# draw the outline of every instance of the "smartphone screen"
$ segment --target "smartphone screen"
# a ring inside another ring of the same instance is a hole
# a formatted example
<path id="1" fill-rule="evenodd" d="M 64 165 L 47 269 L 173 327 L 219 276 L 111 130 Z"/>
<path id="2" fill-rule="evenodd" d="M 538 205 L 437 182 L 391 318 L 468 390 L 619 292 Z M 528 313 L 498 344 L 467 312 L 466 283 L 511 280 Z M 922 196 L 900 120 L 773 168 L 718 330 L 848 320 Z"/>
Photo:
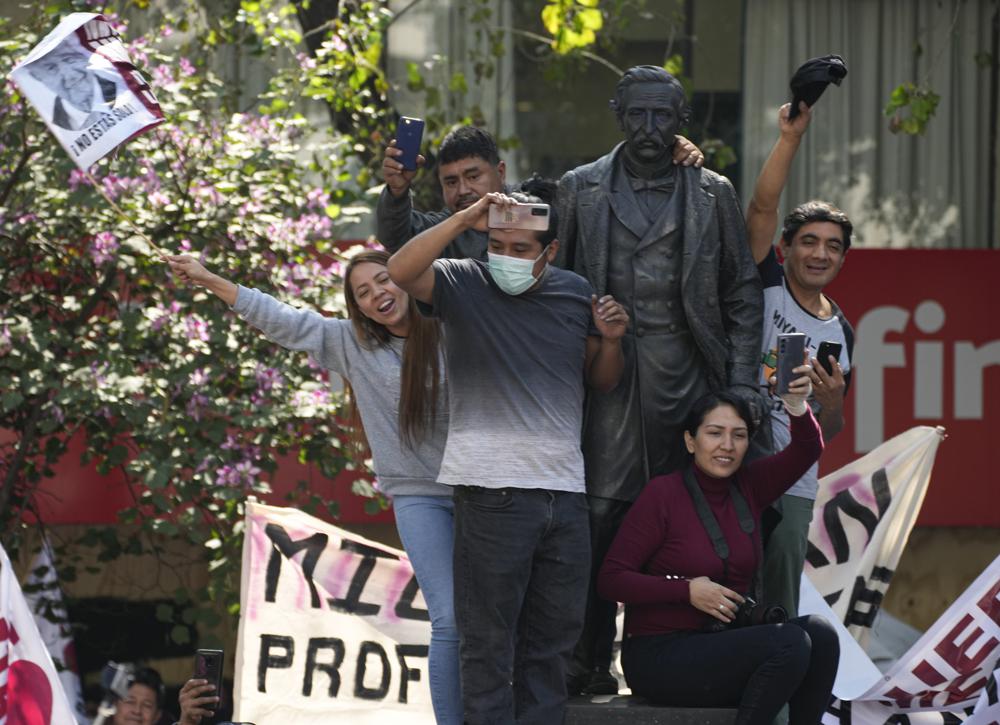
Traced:
<path id="1" fill-rule="evenodd" d="M 805 344 L 805 333 L 787 333 L 778 335 L 777 341 L 778 345 L 777 378 L 776 393 L 780 394 L 788 392 L 790 384 L 796 377 L 794 369 L 804 364 Z"/>
<path id="2" fill-rule="evenodd" d="M 223 651 L 212 649 L 197 649 L 195 657 L 194 678 L 207 680 L 211 684 L 215 686 L 215 690 L 211 693 L 221 698 L 222 690 Z M 205 709 L 215 710 L 219 703 L 204 704 Z"/>
<path id="3" fill-rule="evenodd" d="M 424 120 L 404 116 L 400 118 L 396 132 L 396 147 L 404 152 L 396 159 L 408 170 L 415 170 L 417 166 L 417 159 L 422 139 Z"/>
<path id="4" fill-rule="evenodd" d="M 841 343 L 830 341 L 822 341 L 817 349 L 816 358 L 828 375 L 833 375 L 833 367 L 829 359 L 831 355 L 837 360 L 839 359 L 842 347 Z"/>

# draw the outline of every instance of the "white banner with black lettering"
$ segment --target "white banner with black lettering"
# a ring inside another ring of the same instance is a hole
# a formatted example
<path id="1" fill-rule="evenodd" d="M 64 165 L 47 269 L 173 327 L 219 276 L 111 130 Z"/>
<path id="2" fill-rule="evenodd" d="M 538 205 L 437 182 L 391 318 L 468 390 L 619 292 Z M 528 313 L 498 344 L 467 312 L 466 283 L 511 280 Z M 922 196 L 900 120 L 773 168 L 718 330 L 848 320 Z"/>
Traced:
<path id="1" fill-rule="evenodd" d="M 919 426 L 896 436 L 861 458 L 821 479 L 809 532 L 805 572 L 838 618 L 863 645 L 919 513 L 929 482 L 934 459 L 945 429 Z"/>
<path id="2" fill-rule="evenodd" d="M 1000 657 L 1000 557 L 996 558 L 916 643 L 884 675 L 878 671 L 841 624 L 835 623 L 841 635 L 842 654 L 834 693 L 838 698 L 823 718 L 824 725 L 882 725 L 886 723 L 910 723 L 914 725 L 941 725 L 965 721 L 974 708 L 978 710 L 967 722 L 983 725 L 994 722 L 1000 710 L 997 705 L 995 673 Z M 828 614 L 829 609 L 804 576 L 801 614 Z"/>
<path id="3" fill-rule="evenodd" d="M 241 610 L 235 670 L 235 720 L 286 725 L 325 725 L 331 722 L 349 722 L 353 725 L 432 725 L 434 721 L 428 686 L 427 660 L 430 629 L 426 607 L 405 553 L 347 532 L 294 509 L 281 508 L 248 502 L 241 579 Z"/>
<path id="4" fill-rule="evenodd" d="M 64 18 L 10 73 L 11 78 L 76 164 L 84 171 L 127 140 L 163 122 L 164 117 L 148 83 L 132 63 L 120 36 L 102 15 L 93 13 L 72 13 Z"/>

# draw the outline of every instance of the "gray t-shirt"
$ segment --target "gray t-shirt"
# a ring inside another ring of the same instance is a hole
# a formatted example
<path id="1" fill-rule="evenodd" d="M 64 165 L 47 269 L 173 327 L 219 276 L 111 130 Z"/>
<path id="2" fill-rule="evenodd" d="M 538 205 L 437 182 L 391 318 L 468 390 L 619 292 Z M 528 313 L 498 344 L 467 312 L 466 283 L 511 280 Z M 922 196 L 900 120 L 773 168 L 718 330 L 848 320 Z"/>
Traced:
<path id="1" fill-rule="evenodd" d="M 778 334 L 800 332 L 806 334 L 806 345 L 810 358 L 814 357 L 820 343 L 826 340 L 842 344 L 839 360 L 848 386 L 850 381 L 854 339 L 853 329 L 837 305 L 830 299 L 833 312 L 829 319 L 818 318 L 800 306 L 788 288 L 783 269 L 773 249 L 758 267 L 763 284 L 764 308 L 764 323 L 760 391 L 763 399 L 768 402 L 772 437 L 772 452 L 776 453 L 787 447 L 791 439 L 789 417 L 780 398 L 770 393 L 768 381 L 775 371 L 777 362 Z M 818 463 L 815 463 L 785 494 L 815 500 L 818 488 Z M 814 414 L 818 415 L 820 406 L 814 399 L 809 398 Z"/>
<path id="2" fill-rule="evenodd" d="M 432 306 L 420 305 L 421 311 L 443 320 L 449 387 L 450 427 L 438 481 L 446 484 L 543 489 L 576 492 L 585 491 L 583 459 L 580 446 L 583 405 L 586 340 L 592 329 L 589 282 L 572 272 L 548 266 L 536 288 L 517 296 L 506 295 L 493 283 L 485 264 L 475 259 L 434 261 L 435 283 Z"/>
<path id="3" fill-rule="evenodd" d="M 341 375 L 351 383 L 372 453 L 375 472 L 380 490 L 387 495 L 451 495 L 451 489 L 437 482 L 448 426 L 445 380 L 440 381 L 441 396 L 434 424 L 412 450 L 401 440 L 398 417 L 402 350 L 405 339 L 393 338 L 388 345 L 366 349 L 356 337 L 350 320 L 325 317 L 314 311 L 294 308 L 260 291 L 240 286 L 233 309 L 243 319 L 260 330 L 270 340 L 288 349 L 307 352 L 323 367 Z"/>

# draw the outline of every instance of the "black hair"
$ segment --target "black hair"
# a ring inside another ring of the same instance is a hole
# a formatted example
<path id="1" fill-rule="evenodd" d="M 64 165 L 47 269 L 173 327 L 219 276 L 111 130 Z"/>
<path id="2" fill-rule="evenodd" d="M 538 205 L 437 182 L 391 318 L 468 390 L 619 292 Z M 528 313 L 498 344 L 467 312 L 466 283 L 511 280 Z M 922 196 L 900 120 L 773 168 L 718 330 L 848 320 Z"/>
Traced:
<path id="1" fill-rule="evenodd" d="M 723 390 L 718 392 L 711 392 L 696 400 L 685 419 L 684 426 L 684 431 L 694 437 L 707 416 L 711 411 L 721 406 L 731 406 L 747 426 L 748 438 L 753 438 L 756 427 L 753 421 L 753 416 L 749 405 L 744 399 L 729 391 Z"/>
<path id="2" fill-rule="evenodd" d="M 500 159 L 496 143 L 492 136 L 485 130 L 481 128 L 467 125 L 458 127 L 447 134 L 441 144 L 438 154 L 438 165 L 448 164 L 472 157 L 478 157 L 483 159 L 493 166 L 498 166 Z"/>
<path id="3" fill-rule="evenodd" d="M 801 227 L 809 223 L 818 222 L 829 222 L 837 224 L 841 227 L 843 235 L 844 251 L 850 249 L 853 226 L 846 213 L 828 202 L 817 200 L 811 200 L 800 205 L 791 211 L 784 220 L 781 238 L 789 246 Z"/>
<path id="4" fill-rule="evenodd" d="M 130 683 L 130 687 L 136 684 L 140 684 L 148 687 L 154 691 L 156 699 L 157 710 L 163 710 L 165 695 L 165 687 L 161 675 L 154 669 L 147 667 L 139 667 L 135 671 Z"/>
<path id="5" fill-rule="evenodd" d="M 630 68 L 624 72 L 617 84 L 614 98 L 609 101 L 609 105 L 615 113 L 617 118 L 621 120 L 626 110 L 625 105 L 625 96 L 628 88 L 633 84 L 646 82 L 663 83 L 676 89 L 679 93 L 682 100 L 678 110 L 681 124 L 685 125 L 689 121 L 690 111 L 685 89 L 678 79 L 661 67 L 649 65 L 641 65 Z"/>
<path id="6" fill-rule="evenodd" d="M 557 184 L 555 180 L 542 177 L 536 173 L 520 184 L 519 191 L 512 192 L 511 196 L 520 203 L 541 203 L 548 204 L 550 208 L 548 229 L 544 231 L 535 231 L 536 238 L 545 249 L 556 237 L 558 229 L 558 220 L 556 204 L 557 196 Z"/>

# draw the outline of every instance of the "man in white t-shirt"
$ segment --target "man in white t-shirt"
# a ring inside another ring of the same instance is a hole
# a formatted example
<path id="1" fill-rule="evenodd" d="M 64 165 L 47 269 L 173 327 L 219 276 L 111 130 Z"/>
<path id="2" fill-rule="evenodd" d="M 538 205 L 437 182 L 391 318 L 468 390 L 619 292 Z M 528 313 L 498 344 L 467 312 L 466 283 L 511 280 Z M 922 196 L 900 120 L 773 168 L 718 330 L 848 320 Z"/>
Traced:
<path id="1" fill-rule="evenodd" d="M 843 406 L 849 382 L 854 339 L 854 331 L 835 302 L 823 290 L 836 278 L 847 257 L 853 226 L 845 213 L 825 201 L 810 201 L 795 208 L 785 219 L 778 246 L 784 263 L 779 262 L 772 240 L 777 227 L 777 206 L 793 158 L 812 116 L 809 107 L 801 102 L 799 116 L 789 121 L 790 104 L 784 104 L 779 113 L 780 137 L 760 173 L 747 214 L 750 246 L 764 286 L 764 324 L 760 382 L 762 395 L 771 402 L 768 420 L 771 431 L 771 452 L 781 451 L 789 442 L 789 422 L 780 400 L 770 392 L 768 382 L 776 367 L 778 334 L 804 332 L 812 370 L 813 395 L 810 401 L 827 443 L 844 427 Z M 807 536 L 818 484 L 816 463 L 782 498 L 778 505 L 782 517 L 766 542 L 763 578 L 766 603 L 783 605 L 790 616 L 798 615 L 799 585 L 807 548 Z M 839 348 L 838 354 L 817 360 L 818 347 L 825 342 Z"/>

